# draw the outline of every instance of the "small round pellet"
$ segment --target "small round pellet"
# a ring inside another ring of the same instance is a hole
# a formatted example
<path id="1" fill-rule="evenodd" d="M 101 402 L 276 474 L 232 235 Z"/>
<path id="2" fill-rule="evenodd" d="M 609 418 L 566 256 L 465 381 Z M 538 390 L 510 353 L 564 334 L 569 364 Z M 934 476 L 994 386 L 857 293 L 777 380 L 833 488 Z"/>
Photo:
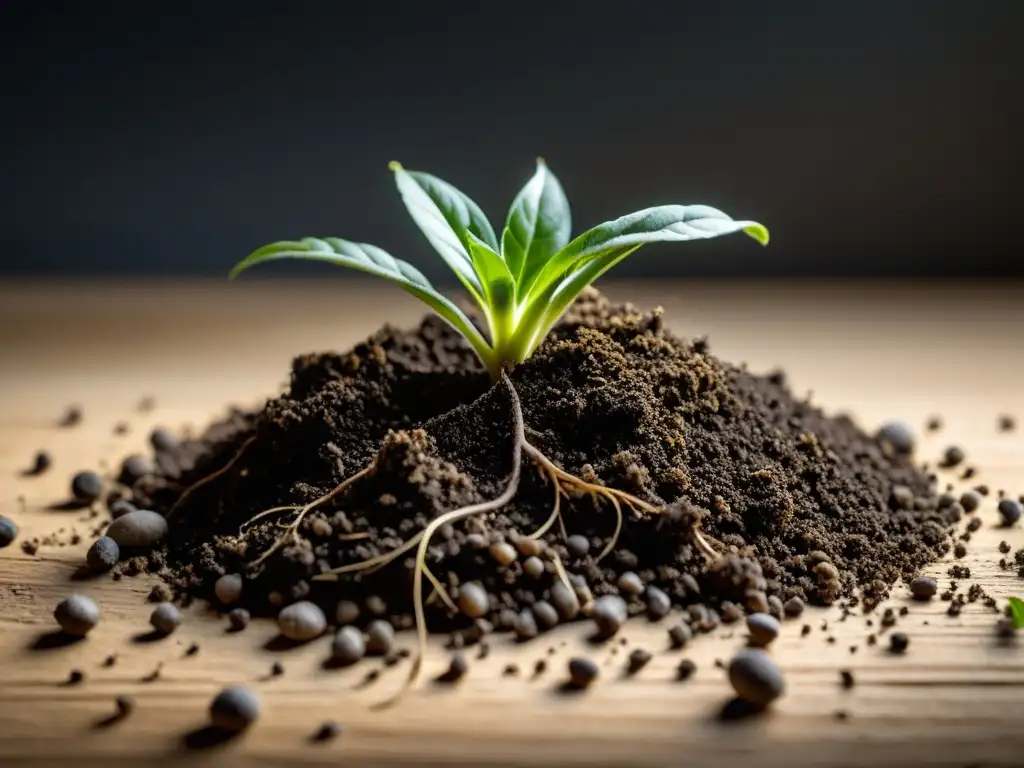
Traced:
<path id="1" fill-rule="evenodd" d="M 97 473 L 90 471 L 83 471 L 74 475 L 71 482 L 71 492 L 75 500 L 85 503 L 90 503 L 95 501 L 101 496 L 103 487 L 102 480 Z"/>
<path id="2" fill-rule="evenodd" d="M 913 579 L 910 584 L 910 591 L 915 599 L 924 601 L 929 600 L 937 593 L 938 582 L 934 577 L 926 576 L 920 576 Z"/>
<path id="3" fill-rule="evenodd" d="M 322 610 L 314 603 L 307 601 L 299 601 L 283 608 L 278 615 L 277 622 L 279 630 L 283 636 L 294 641 L 303 642 L 317 638 L 327 630 L 327 620 Z"/>
<path id="4" fill-rule="evenodd" d="M 100 609 L 92 599 L 82 595 L 72 595 L 59 603 L 54 612 L 55 619 L 65 633 L 79 637 L 84 636 L 97 625 L 100 617 Z"/>
<path id="5" fill-rule="evenodd" d="M 362 632 L 352 626 L 343 626 L 336 634 L 332 642 L 332 660 L 341 664 L 347 665 L 355 663 L 364 657 L 366 652 L 366 644 Z"/>
<path id="6" fill-rule="evenodd" d="M 216 727 L 234 733 L 241 732 L 251 725 L 258 719 L 260 711 L 260 699 L 247 687 L 240 684 L 223 689 L 213 700 L 210 706 L 210 721 Z"/>
<path id="7" fill-rule="evenodd" d="M 585 536 L 577 534 L 568 537 L 565 544 L 570 555 L 578 558 L 583 557 L 588 554 L 591 545 L 589 539 Z"/>
<path id="8" fill-rule="evenodd" d="M 131 512 L 137 511 L 135 505 L 126 499 L 118 499 L 110 503 L 109 507 L 109 511 L 113 520 L 115 520 Z"/>
<path id="9" fill-rule="evenodd" d="M 787 600 L 783 607 L 785 616 L 792 618 L 797 618 L 804 612 L 805 604 L 801 598 L 794 596 Z"/>
<path id="10" fill-rule="evenodd" d="M 19 532 L 17 524 L 12 520 L 5 516 L 0 516 L 0 548 L 8 547 L 17 537 Z"/>
<path id="11" fill-rule="evenodd" d="M 463 653 L 457 651 L 451 654 L 448 668 L 441 678 L 446 682 L 456 682 L 467 674 L 469 667 L 468 662 Z"/>
<path id="12" fill-rule="evenodd" d="M 569 680 L 571 685 L 582 688 L 587 687 L 599 676 L 599 669 L 596 663 L 589 658 L 576 657 L 569 660 L 568 664 Z"/>
<path id="13" fill-rule="evenodd" d="M 214 583 L 214 592 L 216 597 L 221 604 L 227 606 L 232 605 L 238 601 L 241 596 L 243 588 L 243 579 L 241 575 L 236 573 L 224 574 Z"/>
<path id="14" fill-rule="evenodd" d="M 644 590 L 644 583 L 636 573 L 630 571 L 622 574 L 619 578 L 617 584 L 620 591 L 626 595 L 635 596 L 641 594 Z"/>
<path id="15" fill-rule="evenodd" d="M 876 435 L 876 440 L 882 443 L 890 445 L 897 453 L 908 454 L 913 452 L 915 440 L 913 431 L 906 423 L 898 421 L 891 421 L 882 425 Z"/>
<path id="16" fill-rule="evenodd" d="M 476 582 L 468 582 L 460 585 L 458 592 L 458 606 L 463 613 L 472 618 L 479 618 L 485 616 L 489 609 L 489 596 L 485 588 Z"/>
<path id="17" fill-rule="evenodd" d="M 533 613 L 528 609 L 522 611 L 517 615 L 514 627 L 515 633 L 520 639 L 525 640 L 536 637 L 538 633 L 537 623 Z"/>
<path id="18" fill-rule="evenodd" d="M 355 623 L 359 619 L 361 612 L 358 604 L 353 601 L 347 600 L 340 600 L 336 608 L 335 615 L 337 624 L 344 625 Z"/>
<path id="19" fill-rule="evenodd" d="M 601 597 L 594 601 L 592 617 L 596 625 L 600 637 L 608 638 L 616 634 L 626 621 L 628 617 L 628 610 L 625 601 L 620 597 L 612 595 Z"/>
<path id="20" fill-rule="evenodd" d="M 559 618 L 556 610 L 548 601 L 540 600 L 531 605 L 531 609 L 536 619 L 538 626 L 546 629 L 550 629 L 557 625 Z"/>
<path id="21" fill-rule="evenodd" d="M 754 613 L 747 616 L 746 623 L 750 637 L 750 644 L 756 647 L 767 647 L 776 639 L 780 631 L 780 626 L 778 620 L 769 614 L 761 613 Z"/>
<path id="22" fill-rule="evenodd" d="M 493 559 L 501 566 L 507 566 L 516 560 L 517 556 L 516 549 L 510 544 L 506 542 L 498 542 L 493 544 L 489 548 L 489 552 Z"/>
<path id="23" fill-rule="evenodd" d="M 671 644 L 674 648 L 681 648 L 686 646 L 693 638 L 693 632 L 690 626 L 684 622 L 680 622 L 669 628 L 668 633 Z"/>
<path id="24" fill-rule="evenodd" d="M 367 652 L 376 655 L 385 655 L 390 651 L 394 642 L 395 632 L 391 624 L 387 620 L 378 619 L 370 622 L 367 628 L 366 648 Z"/>
<path id="25" fill-rule="evenodd" d="M 171 431 L 163 427 L 157 427 L 152 430 L 149 437 L 150 445 L 158 452 L 166 452 L 174 449 L 178 444 L 178 440 Z"/>
<path id="26" fill-rule="evenodd" d="M 894 632 L 890 637 L 890 652 L 897 654 L 902 654 L 907 650 L 909 643 L 909 637 L 903 632 Z"/>
<path id="27" fill-rule="evenodd" d="M 997 508 L 1002 520 L 1003 525 L 1007 527 L 1012 526 L 1018 522 L 1024 514 L 1021 503 L 1015 500 L 1006 498 L 1000 501 Z"/>
<path id="28" fill-rule="evenodd" d="M 523 570 L 526 575 L 532 578 L 537 579 L 541 578 L 545 572 L 544 562 L 538 556 L 530 556 L 523 564 Z"/>
<path id="29" fill-rule="evenodd" d="M 157 606 L 153 611 L 150 618 L 150 623 L 156 631 L 165 634 L 169 634 L 175 631 L 181 623 L 181 614 L 177 607 L 172 603 L 165 602 Z"/>
<path id="30" fill-rule="evenodd" d="M 970 490 L 965 492 L 961 495 L 959 503 L 967 513 L 973 513 L 979 508 L 982 498 L 978 491 Z"/>
<path id="31" fill-rule="evenodd" d="M 551 587 L 550 594 L 550 601 L 560 617 L 566 621 L 570 621 L 576 618 L 580 610 L 580 602 L 575 592 L 559 580 Z"/>
<path id="32" fill-rule="evenodd" d="M 156 468 L 151 460 L 141 455 L 133 455 L 128 457 L 123 461 L 119 478 L 122 483 L 131 486 L 140 479 L 148 475 L 155 474 Z"/>
<path id="33" fill-rule="evenodd" d="M 747 649 L 737 654 L 731 661 L 728 668 L 729 681 L 738 697 L 758 707 L 764 707 L 782 695 L 785 689 L 785 683 L 781 670 L 766 652 L 758 649 Z"/>
<path id="34" fill-rule="evenodd" d="M 120 555 L 120 549 L 117 543 L 111 538 L 106 535 L 93 542 L 86 554 L 87 565 L 93 572 L 100 573 L 108 571 L 118 562 Z"/>
<path id="35" fill-rule="evenodd" d="M 671 609 L 671 600 L 667 594 L 662 590 L 656 587 L 648 587 L 645 594 L 648 612 L 649 617 L 653 620 L 661 619 L 668 614 Z"/>
<path id="36" fill-rule="evenodd" d="M 546 546 L 544 541 L 540 539 L 525 538 L 521 538 L 516 541 L 516 546 L 520 554 L 526 557 L 533 557 L 542 553 Z"/>
<path id="37" fill-rule="evenodd" d="M 228 615 L 228 619 L 231 630 L 236 632 L 244 630 L 248 625 L 251 619 L 249 611 L 244 608 L 233 608 Z"/>

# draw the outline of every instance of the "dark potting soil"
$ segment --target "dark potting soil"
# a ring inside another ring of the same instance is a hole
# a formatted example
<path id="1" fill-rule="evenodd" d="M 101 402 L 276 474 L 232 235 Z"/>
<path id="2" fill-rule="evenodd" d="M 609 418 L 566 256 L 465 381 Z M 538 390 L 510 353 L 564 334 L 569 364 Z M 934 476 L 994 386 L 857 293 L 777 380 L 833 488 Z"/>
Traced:
<path id="1" fill-rule="evenodd" d="M 593 290 L 586 292 L 535 354 L 510 374 L 522 403 L 527 439 L 560 467 L 586 480 L 622 490 L 677 514 L 644 517 L 629 512 L 613 552 L 595 562 L 615 529 L 615 512 L 609 503 L 571 495 L 560 505 L 567 531 L 592 540 L 588 552 L 567 549 L 556 524 L 544 538 L 575 582 L 585 581 L 594 596 L 619 594 L 618 579 L 627 571 L 668 594 L 675 605 L 746 603 L 748 590 L 827 605 L 861 587 L 869 603 L 886 595 L 888 587 L 948 551 L 949 520 L 928 475 L 842 417 L 831 417 L 790 393 L 781 374 L 761 376 L 714 358 L 704 340 L 685 341 L 664 330 L 660 313 L 613 305 Z M 511 471 L 513 435 L 509 391 L 501 384 L 493 386 L 466 343 L 437 318 L 429 317 L 411 331 L 385 327 L 349 352 L 305 355 L 294 359 L 289 391 L 255 412 L 235 411 L 200 436 L 157 453 L 158 472 L 135 482 L 134 504 L 170 515 L 170 535 L 164 549 L 120 563 L 120 572 L 156 571 L 178 592 L 213 598 L 213 582 L 224 573 L 247 573 L 241 604 L 255 613 L 270 614 L 294 599 L 315 599 L 333 617 L 336 601 L 376 598 L 374 608 L 399 627 L 411 626 L 411 553 L 370 574 L 344 575 L 337 581 L 313 580 L 318 574 L 388 552 L 412 537 L 442 512 L 499 495 Z M 519 492 L 507 507 L 441 529 L 428 551 L 428 566 L 453 596 L 462 582 L 479 581 L 490 594 L 489 620 L 501 628 L 510 613 L 550 598 L 556 568 L 547 556 L 543 573 L 523 571 L 524 556 L 504 567 L 492 558 L 486 545 L 531 534 L 550 517 L 554 489 L 525 453 Z M 373 461 L 373 472 L 303 519 L 298 537 L 254 569 L 246 567 L 273 544 L 294 516 L 286 512 L 264 518 L 240 534 L 242 524 L 268 508 L 312 502 Z M 702 533 L 730 555 L 711 565 L 694 545 L 690 527 L 698 516 Z M 472 623 L 468 617 L 446 617 L 437 601 L 427 611 L 434 631 Z M 184 488 L 225 466 L 238 455 L 227 471 L 190 493 L 171 514 Z M 631 615 L 644 611 L 643 597 L 624 593 Z"/>

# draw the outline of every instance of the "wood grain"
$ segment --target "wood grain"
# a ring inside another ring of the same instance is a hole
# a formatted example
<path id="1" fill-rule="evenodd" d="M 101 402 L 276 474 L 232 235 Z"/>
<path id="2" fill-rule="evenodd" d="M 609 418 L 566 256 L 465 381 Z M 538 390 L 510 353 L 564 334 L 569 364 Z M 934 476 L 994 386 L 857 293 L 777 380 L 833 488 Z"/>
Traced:
<path id="1" fill-rule="evenodd" d="M 349 765 L 758 765 L 783 766 L 1024 764 L 1024 640 L 1008 648 L 995 642 L 993 614 L 974 604 L 955 620 L 945 615 L 946 603 L 911 604 L 901 590 L 892 605 L 911 607 L 899 624 L 912 639 L 904 658 L 867 646 L 865 618 L 818 610 L 786 626 L 773 651 L 785 671 L 789 692 L 766 717 L 722 723 L 718 716 L 729 695 L 723 672 L 713 666 L 743 643 L 738 628 L 699 638 L 685 654 L 698 664 L 697 676 L 682 684 L 672 678 L 683 652 L 667 650 L 664 623 L 630 625 L 627 648 L 588 647 L 582 625 L 567 627 L 524 646 L 501 638 L 455 690 L 425 681 L 396 708 L 381 713 L 368 708 L 396 688 L 407 669 L 402 663 L 364 687 L 365 664 L 351 670 L 323 670 L 327 639 L 281 653 L 263 647 L 275 634 L 271 625 L 257 621 L 243 634 L 225 634 L 223 620 L 196 606 L 178 633 L 159 642 L 139 642 L 148 614 L 146 579 L 76 581 L 85 542 L 24 555 L 16 544 L 0 552 L 0 765 L 342 764 Z M 152 425 L 198 428 L 231 403 L 252 403 L 280 389 L 293 353 L 351 345 L 385 321 L 409 325 L 420 314 L 415 302 L 397 291 L 370 283 L 9 284 L 0 287 L 0 512 L 19 521 L 22 538 L 89 527 L 80 514 L 47 508 L 66 496 L 69 477 L 76 469 L 112 467 L 125 454 L 142 448 Z M 944 429 L 920 439 L 920 456 L 932 462 L 949 442 L 964 445 L 979 481 L 1017 494 L 1024 490 L 1024 430 L 998 434 L 995 418 L 1006 411 L 1024 420 L 1024 306 L 1020 284 L 796 283 L 611 284 L 609 294 L 642 305 L 663 304 L 669 325 L 684 334 L 708 334 L 717 354 L 761 369 L 785 366 L 793 386 L 833 410 L 848 410 L 869 428 L 894 415 L 920 427 L 932 412 L 944 415 Z M 265 700 L 262 719 L 245 737 L 227 744 L 203 744 L 201 730 L 211 696 L 227 682 L 249 682 Z M 1024 595 L 1024 581 L 997 566 L 999 541 L 1024 547 L 1024 531 L 998 529 L 994 495 L 978 512 L 985 525 L 972 539 L 965 565 L 992 596 Z M 104 620 L 86 640 L 69 647 L 46 647 L 55 603 L 73 590 L 88 593 L 101 602 Z M 601 682 L 582 696 L 558 692 L 569 655 L 587 652 L 603 665 Z M 634 679 L 622 677 L 623 657 L 638 644 L 655 652 L 654 660 Z M 137 696 L 138 709 L 125 721 L 99 727 L 123 692 Z M 40 478 L 19 475 L 39 447 L 54 453 L 54 467 Z M 344 723 L 346 733 L 332 744 L 312 744 L 308 737 L 328 718 Z M 54 421 L 71 401 L 84 406 L 85 422 L 75 429 L 57 429 Z M 426 662 L 427 679 L 445 667 L 446 655 L 436 646 Z M 157 410 L 140 415 L 134 405 L 144 393 L 156 396 Z M 838 685 L 841 668 L 853 670 L 857 685 L 847 692 Z M 85 671 L 84 684 L 62 685 L 72 667 Z M 283 677 L 267 678 L 275 658 L 286 666 Z M 531 668 L 542 657 L 549 671 L 534 679 Z M 514 679 L 501 674 L 513 661 L 524 671 Z M 131 425 L 126 437 L 112 434 L 120 419 Z M 945 562 L 928 570 L 947 583 Z M 804 621 L 815 628 L 808 638 L 799 636 Z M 187 658 L 184 649 L 195 641 L 201 650 Z M 111 652 L 119 658 L 114 667 L 102 666 Z M 161 664 L 159 679 L 142 683 Z"/>

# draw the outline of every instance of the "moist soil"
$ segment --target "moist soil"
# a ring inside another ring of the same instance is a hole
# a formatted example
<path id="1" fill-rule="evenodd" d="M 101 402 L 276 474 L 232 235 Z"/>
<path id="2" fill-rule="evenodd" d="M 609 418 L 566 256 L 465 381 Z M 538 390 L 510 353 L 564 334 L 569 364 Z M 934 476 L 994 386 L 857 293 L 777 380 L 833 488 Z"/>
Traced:
<path id="1" fill-rule="evenodd" d="M 676 606 L 705 604 L 711 623 L 724 602 L 762 604 L 765 594 L 825 605 L 858 593 L 869 606 L 887 594 L 888 587 L 948 551 L 952 513 L 938 509 L 935 480 L 844 417 L 832 417 L 789 392 L 783 374 L 758 375 L 714 357 L 705 340 L 682 340 L 663 328 L 661 312 L 611 305 L 600 293 L 588 289 L 530 360 L 510 373 L 526 420 L 526 438 L 561 468 L 588 481 L 620 489 L 668 511 L 647 517 L 624 510 L 626 520 L 612 553 L 596 562 L 616 527 L 615 511 L 608 502 L 571 494 L 560 505 L 566 529 L 591 540 L 589 553 L 569 552 L 556 524 L 544 538 L 577 586 L 585 583 L 594 596 L 619 594 L 618 578 L 630 570 L 668 594 Z M 411 331 L 387 326 L 348 352 L 302 355 L 293 361 L 288 391 L 255 411 L 235 410 L 203 434 L 157 454 L 158 473 L 139 479 L 131 490 L 135 504 L 170 515 L 170 534 L 164 548 L 120 563 L 120 573 L 156 572 L 180 594 L 213 599 L 213 582 L 224 573 L 246 573 L 242 605 L 264 616 L 297 599 L 314 599 L 333 617 L 338 600 L 352 600 L 400 627 L 412 626 L 412 555 L 371 573 L 317 581 L 317 574 L 392 551 L 445 511 L 493 498 L 504 489 L 511 471 L 513 426 L 508 389 L 491 382 L 463 339 L 432 315 Z M 549 596 L 557 577 L 552 557 L 539 577 L 522 569 L 523 557 L 504 567 L 491 557 L 486 544 L 528 536 L 549 518 L 555 489 L 525 454 L 518 494 L 507 507 L 441 529 L 428 551 L 428 567 L 453 594 L 462 582 L 479 581 L 490 594 L 489 622 L 507 629 L 512 615 Z M 242 524 L 268 508 L 312 502 L 372 462 L 372 472 L 305 517 L 294 538 L 255 569 L 248 565 L 274 544 L 293 514 L 269 515 L 240 534 Z M 434 602 L 427 613 L 431 630 L 448 630 L 473 623 Z M 692 525 L 698 518 L 701 531 L 724 556 L 711 564 L 693 543 Z M 171 511 L 184 490 L 237 456 L 229 470 L 190 493 Z M 645 609 L 642 597 L 623 593 L 633 615 Z"/>

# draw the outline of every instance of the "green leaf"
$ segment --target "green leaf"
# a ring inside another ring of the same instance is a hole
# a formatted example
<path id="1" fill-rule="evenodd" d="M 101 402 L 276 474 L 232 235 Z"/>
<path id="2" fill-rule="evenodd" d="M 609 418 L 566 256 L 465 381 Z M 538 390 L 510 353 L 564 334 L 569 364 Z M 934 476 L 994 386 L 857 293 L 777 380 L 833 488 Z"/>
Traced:
<path id="1" fill-rule="evenodd" d="M 255 251 L 235 266 L 230 273 L 231 279 L 254 265 L 274 260 L 297 259 L 323 261 L 358 270 L 390 280 L 422 301 L 466 338 L 486 364 L 492 353 L 484 338 L 464 313 L 451 301 L 436 291 L 425 277 L 413 266 L 392 256 L 383 250 L 370 244 L 356 243 L 336 238 L 318 238 L 308 237 L 297 241 L 282 241 L 270 244 Z"/>
<path id="2" fill-rule="evenodd" d="M 568 201 L 558 180 L 549 170 L 542 158 L 538 158 L 535 173 L 518 194 L 514 200 L 507 216 L 502 236 L 501 252 L 515 279 L 519 296 L 525 296 L 536 277 L 551 257 L 569 242 L 571 231 L 571 214 Z"/>
<path id="3" fill-rule="evenodd" d="M 1013 623 L 1016 629 L 1020 629 L 1024 628 L 1024 601 L 1016 597 L 1010 597 L 1009 602 L 1011 610 Z"/>
<path id="4" fill-rule="evenodd" d="M 689 206 L 671 205 L 646 209 L 600 225 L 580 235 L 552 257 L 534 285 L 533 292 L 544 292 L 571 270 L 590 260 L 601 258 L 611 253 L 627 253 L 644 244 L 655 242 L 678 242 L 716 237 L 743 231 L 763 245 L 768 244 L 768 230 L 756 221 L 736 221 L 723 212 L 708 206 L 698 205 Z"/>
<path id="5" fill-rule="evenodd" d="M 470 234 L 468 241 L 474 268 L 481 284 L 492 329 L 492 344 L 495 343 L 495 337 L 499 335 L 496 323 L 509 321 L 514 314 L 515 282 L 507 264 L 497 252 L 474 235 Z"/>
<path id="6" fill-rule="evenodd" d="M 478 302 L 481 298 L 481 288 L 470 257 L 467 233 L 471 233 L 495 250 L 498 246 L 494 231 L 480 208 L 467 196 L 443 180 L 422 172 L 406 171 L 398 162 L 392 162 L 389 167 L 394 172 L 397 186 L 408 211 L 427 239 Z"/>

